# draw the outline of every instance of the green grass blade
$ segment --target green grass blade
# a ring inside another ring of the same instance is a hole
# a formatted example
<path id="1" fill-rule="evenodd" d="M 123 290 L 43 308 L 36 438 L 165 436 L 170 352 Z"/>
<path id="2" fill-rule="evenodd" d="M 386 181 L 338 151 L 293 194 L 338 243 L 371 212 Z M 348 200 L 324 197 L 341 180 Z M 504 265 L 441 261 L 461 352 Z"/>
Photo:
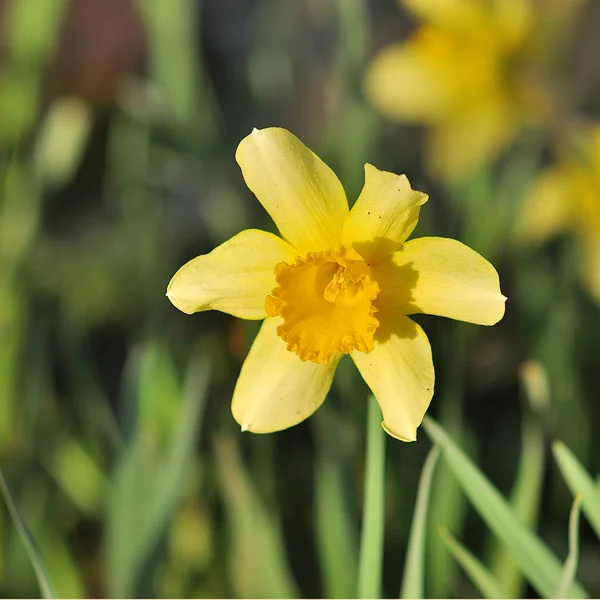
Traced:
<path id="1" fill-rule="evenodd" d="M 357 589 L 359 598 L 381 598 L 385 512 L 385 434 L 381 426 L 382 417 L 380 409 L 374 397 L 370 396 L 368 404 L 366 466 L 364 495 Z"/>
<path id="2" fill-rule="evenodd" d="M 130 597 L 134 596 L 135 578 L 143 553 L 140 540 L 143 535 L 148 508 L 147 503 L 152 491 L 153 473 L 152 462 L 155 457 L 144 448 L 140 439 L 136 437 L 126 448 L 114 473 L 108 499 L 106 526 L 106 552 L 107 574 L 109 590 L 112 597 Z"/>
<path id="3" fill-rule="evenodd" d="M 347 573 L 356 573 L 357 560 L 356 551 L 351 534 L 351 522 L 345 499 L 341 475 L 334 462 L 322 457 L 316 464 L 316 511 L 318 544 L 323 582 L 324 597 L 331 598 L 350 598 L 356 595 L 355 582 Z"/>
<path id="4" fill-rule="evenodd" d="M 436 573 L 436 577 L 427 579 L 426 586 L 426 592 L 429 597 L 436 598 L 450 597 L 456 588 L 460 574 L 457 564 L 448 553 L 436 530 L 436 525 L 443 524 L 458 532 L 463 530 L 468 503 L 458 484 L 446 464 L 442 461 L 436 469 L 437 473 L 433 483 L 429 511 L 429 521 L 427 545 L 428 561 L 430 571 Z M 468 436 L 464 435 L 460 437 L 466 438 Z"/>
<path id="5" fill-rule="evenodd" d="M 582 508 L 587 519 L 599 538 L 600 538 L 600 490 L 597 483 L 593 480 L 575 456 L 566 445 L 559 441 L 555 441 L 552 447 L 553 453 L 565 481 L 573 494 L 582 493 Z"/>
<path id="6" fill-rule="evenodd" d="M 323 586 L 323 596 L 329 598 L 351 598 L 356 596 L 356 580 L 347 574 L 357 572 L 358 557 L 356 532 L 350 509 L 344 484 L 344 454 L 340 447 L 340 441 L 344 432 L 339 423 L 325 411 L 320 411 L 314 421 L 317 425 L 317 455 L 315 465 L 315 523 L 318 555 Z"/>
<path id="7" fill-rule="evenodd" d="M 578 493 L 574 500 L 570 515 L 569 524 L 569 552 L 563 568 L 563 572 L 555 593 L 553 598 L 565 598 L 572 586 L 576 573 L 579 557 L 579 523 L 581 508 L 582 494 Z"/>
<path id="8" fill-rule="evenodd" d="M 498 581 L 488 569 L 454 537 L 446 527 L 440 526 L 438 530 L 439 535 L 448 550 L 454 558 L 461 566 L 473 584 L 481 593 L 484 598 L 500 598 L 505 597 L 502 587 Z"/>
<path id="9" fill-rule="evenodd" d="M 424 594 L 425 546 L 427 531 L 427 522 L 429 502 L 433 477 L 440 453 L 439 449 L 436 445 L 429 453 L 426 459 L 422 470 L 415 504 L 415 508 L 409 540 L 400 598 L 423 598 Z"/>
<path id="10" fill-rule="evenodd" d="M 240 452 L 233 438 L 221 436 L 217 440 L 215 446 L 217 466 L 217 473 L 226 511 L 230 541 L 226 554 L 226 559 L 235 598 L 299 598 L 297 588 L 287 561 L 283 538 L 278 521 L 264 503 L 249 476 L 240 456 Z"/>
<path id="11" fill-rule="evenodd" d="M 445 598 L 454 595 L 461 575 L 459 566 L 449 553 L 439 536 L 437 526 L 443 524 L 458 535 L 463 531 L 468 507 L 468 502 L 452 473 L 442 460 L 437 466 L 430 499 L 427 547 L 428 567 L 431 573 L 435 573 L 435 577 L 427 577 L 425 594 L 433 598 Z M 467 359 L 467 348 L 469 344 L 469 329 L 460 323 L 449 322 L 444 325 L 444 330 L 448 334 L 443 336 L 441 372 L 439 377 L 446 383 L 438 389 L 437 395 L 439 408 L 438 417 L 442 425 L 455 441 L 473 453 L 477 451 L 476 439 L 465 425 L 463 418 L 463 400 L 465 393 L 465 380 L 464 365 Z"/>
<path id="12" fill-rule="evenodd" d="M 559 561 L 541 540 L 521 524 L 506 501 L 466 455 L 459 449 L 440 426 L 430 418 L 425 418 L 424 427 L 432 440 L 442 448 L 445 462 L 451 469 L 471 503 L 493 532 L 506 544 L 522 572 L 540 594 L 545 597 L 551 596 L 557 587 L 562 568 Z M 587 593 L 579 583 L 575 582 L 571 590 L 571 595 L 575 597 L 588 597 Z"/>
<path id="13" fill-rule="evenodd" d="M 534 530 L 538 519 L 543 482 L 545 451 L 544 432 L 540 413 L 547 409 L 549 402 L 548 383 L 542 366 L 535 362 L 525 362 L 520 370 L 520 375 L 527 401 L 522 420 L 522 447 L 516 479 L 510 498 L 510 505 L 522 525 Z M 494 540 L 490 569 L 498 581 L 502 582 L 504 597 L 522 597 L 524 580 L 511 554 L 499 540 Z"/>
<path id="14" fill-rule="evenodd" d="M 193 357 L 185 394 L 182 394 L 170 365 L 169 355 L 150 345 L 146 351 L 139 378 L 140 407 L 139 418 L 133 438 L 123 455 L 114 475 L 109 497 L 107 521 L 107 568 L 111 595 L 118 597 L 132 597 L 138 592 L 138 586 L 143 583 L 141 576 L 144 567 L 160 540 L 181 496 L 185 492 L 186 475 L 190 467 L 206 397 L 209 368 L 205 355 Z M 175 414 L 170 414 L 169 407 L 178 407 Z M 159 392 L 164 394 L 157 398 Z"/>
<path id="15" fill-rule="evenodd" d="M 55 580 L 55 593 L 57 598 L 88 598 L 89 594 L 84 583 L 85 574 L 79 563 L 77 550 L 70 547 L 68 536 L 65 535 L 65 531 L 60 527 L 49 528 L 44 532 L 40 532 L 36 538 L 41 552 L 45 558 L 45 562 L 48 572 L 60 575 Z"/>
<path id="16" fill-rule="evenodd" d="M 183 403 L 172 435 L 170 444 L 163 461 L 159 466 L 158 475 L 159 484 L 156 491 L 149 516 L 148 539 L 147 543 L 149 547 L 155 544 L 165 525 L 185 490 L 186 475 L 193 458 L 195 446 L 197 442 L 206 400 L 210 368 L 208 359 L 206 355 L 193 355 L 188 372 L 185 386 Z"/>
<path id="17" fill-rule="evenodd" d="M 26 550 L 33 568 L 41 591 L 44 598 L 54 598 L 56 597 L 48 574 L 32 536 L 29 532 L 14 500 L 14 497 L 1 469 L 0 472 L 0 487 L 10 515 Z"/>
<path id="18" fill-rule="evenodd" d="M 19 393 L 17 393 L 22 352 L 25 345 L 25 334 L 28 315 L 28 304 L 24 301 L 23 294 L 15 287 L 0 282 L 0 320 L 2 331 L 2 335 L 0 347 L 0 448 L 9 447 L 17 428 L 16 424 L 18 400 Z M 0 206 L 0 251 L 0 255 L 6 256 L 2 243 L 7 238 L 2 238 L 3 230 L 2 225 L 5 224 L 4 214 Z M 0 198 L 3 191 L 0 185 Z"/>

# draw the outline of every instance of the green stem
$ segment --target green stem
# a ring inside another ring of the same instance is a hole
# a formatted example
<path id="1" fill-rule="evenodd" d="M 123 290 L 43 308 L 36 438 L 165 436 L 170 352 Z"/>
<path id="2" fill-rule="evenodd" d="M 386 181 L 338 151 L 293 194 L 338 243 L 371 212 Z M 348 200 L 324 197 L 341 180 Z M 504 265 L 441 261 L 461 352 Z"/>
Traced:
<path id="1" fill-rule="evenodd" d="M 381 590 L 385 511 L 385 434 L 381 426 L 381 412 L 375 398 L 371 396 L 369 400 L 367 427 L 366 464 L 363 511 L 358 577 L 358 598 L 381 598 Z"/>

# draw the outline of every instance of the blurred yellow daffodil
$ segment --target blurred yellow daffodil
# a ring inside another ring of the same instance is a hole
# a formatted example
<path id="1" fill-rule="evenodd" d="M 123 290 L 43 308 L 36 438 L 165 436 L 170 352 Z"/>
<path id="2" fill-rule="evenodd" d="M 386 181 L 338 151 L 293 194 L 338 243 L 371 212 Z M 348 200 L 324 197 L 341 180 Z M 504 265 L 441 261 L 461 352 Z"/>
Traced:
<path id="1" fill-rule="evenodd" d="M 540 243 L 565 232 L 573 232 L 577 236 L 581 252 L 582 277 L 587 288 L 596 301 L 600 302 L 600 123 L 578 134 L 576 143 L 567 151 L 563 151 L 561 156 L 555 164 L 543 172 L 534 184 L 525 199 L 521 216 L 517 224 L 520 240 L 531 243 Z"/>
<path id="2" fill-rule="evenodd" d="M 380 112 L 392 120 L 424 124 L 428 126 L 427 153 L 428 166 L 433 175 L 443 180 L 459 180 L 494 159 L 514 138 L 531 90 L 519 73 L 529 33 L 534 24 L 532 0 L 400 0 L 422 23 L 406 41 L 389 46 L 376 56 L 366 73 L 366 92 L 371 101 Z"/>
<path id="3" fill-rule="evenodd" d="M 417 224 L 420 209 L 428 195 L 411 189 L 408 179 L 365 164 L 365 185 L 351 211 L 343 187 L 331 169 L 286 129 L 255 130 L 240 143 L 235 156 L 247 184 L 277 225 L 282 237 L 259 230 L 244 230 L 209 253 L 187 262 L 172 278 L 166 294 L 174 305 L 185 313 L 216 309 L 244 319 L 265 319 L 244 363 L 233 394 L 232 413 L 242 429 L 262 433 L 285 429 L 306 419 L 321 405 L 329 389 L 341 355 L 349 353 L 382 408 L 385 431 L 400 440 L 416 440 L 416 431 L 433 396 L 434 374 L 430 345 L 424 331 L 405 315 L 413 313 L 429 313 L 485 325 L 495 324 L 504 314 L 505 298 L 500 292 L 498 275 L 491 263 L 456 240 L 433 237 L 405 241 Z"/>

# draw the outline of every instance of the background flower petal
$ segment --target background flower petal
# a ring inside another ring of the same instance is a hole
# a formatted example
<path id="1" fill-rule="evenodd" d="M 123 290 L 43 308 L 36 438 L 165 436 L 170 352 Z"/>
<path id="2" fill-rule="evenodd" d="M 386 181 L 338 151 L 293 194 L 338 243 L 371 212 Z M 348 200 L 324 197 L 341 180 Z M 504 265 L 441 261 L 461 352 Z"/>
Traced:
<path id="1" fill-rule="evenodd" d="M 236 159 L 241 168 L 245 182 L 272 218 L 283 236 L 303 254 L 339 246 L 342 226 L 348 211 L 348 204 L 342 185 L 332 170 L 297 138 L 287 130 L 279 128 L 269 128 L 262 130 L 255 130 L 241 141 L 236 152 Z"/>
<path id="2" fill-rule="evenodd" d="M 365 81 L 365 91 L 370 100 L 381 113 L 394 120 L 434 123 L 445 117 L 455 105 L 457 100 L 452 44 L 444 35 L 432 30 L 420 30 L 403 44 L 394 44 L 387 47 L 374 58 L 367 71 Z"/>
<path id="3" fill-rule="evenodd" d="M 382 289 L 375 304 L 383 310 L 393 309 L 405 314 L 426 313 L 483 325 L 493 325 L 504 316 L 506 298 L 500 292 L 498 273 L 488 261 L 472 249 L 453 239 L 434 237 L 425 237 L 408 241 L 401 250 L 395 253 L 390 259 L 372 267 L 373 274 Z"/>
<path id="4" fill-rule="evenodd" d="M 282 322 L 281 318 L 273 317 L 265 320 L 255 340 L 243 365 L 233 394 L 232 409 L 233 416 L 243 429 L 257 433 L 267 433 L 286 429 L 303 421 L 317 410 L 327 395 L 341 354 L 334 355 L 327 365 L 308 361 L 304 362 L 294 353 L 287 350 L 285 342 L 277 335 L 276 329 Z"/>
<path id="5" fill-rule="evenodd" d="M 178 309 L 188 314 L 208 310 L 218 310 L 244 319 L 261 319 L 265 317 L 265 298 L 276 285 L 274 271 L 275 265 L 280 262 L 292 262 L 297 253 L 295 249 L 276 235 L 256 229 L 243 231 L 205 255 L 196 257 L 181 267 L 170 281 L 167 291 L 168 298 Z"/>
<path id="6" fill-rule="evenodd" d="M 344 223 L 342 238 L 343 244 L 352 244 L 367 261 L 380 261 L 399 248 L 414 229 L 418 221 L 420 208 L 428 199 L 427 194 L 412 189 L 406 176 L 379 170 L 370 164 L 365 164 L 365 184 L 357 200 Z"/>
<path id="7" fill-rule="evenodd" d="M 460 181 L 484 165 L 490 164 L 506 147 L 515 137 L 518 123 L 517 116 L 506 103 L 496 99 L 488 101 L 484 98 L 474 105 L 469 103 L 469 111 L 462 111 L 430 130 L 427 145 L 427 155 L 428 168 L 433 175 L 443 181 Z"/>
<path id="8" fill-rule="evenodd" d="M 373 351 L 369 353 L 353 352 L 351 356 L 365 381 L 373 393 L 382 410 L 384 418 L 383 427 L 390 435 L 404 441 L 414 441 L 416 437 L 416 429 L 420 424 L 433 396 L 434 380 L 434 370 L 430 345 L 426 335 L 420 327 L 406 316 L 391 311 L 382 316 L 380 327 L 377 332 Z"/>
<path id="9" fill-rule="evenodd" d="M 516 226 L 516 236 L 523 243 L 539 243 L 551 238 L 572 226 L 575 218 L 574 193 L 572 178 L 568 171 L 560 167 L 554 167 L 542 173 L 525 197 Z"/>

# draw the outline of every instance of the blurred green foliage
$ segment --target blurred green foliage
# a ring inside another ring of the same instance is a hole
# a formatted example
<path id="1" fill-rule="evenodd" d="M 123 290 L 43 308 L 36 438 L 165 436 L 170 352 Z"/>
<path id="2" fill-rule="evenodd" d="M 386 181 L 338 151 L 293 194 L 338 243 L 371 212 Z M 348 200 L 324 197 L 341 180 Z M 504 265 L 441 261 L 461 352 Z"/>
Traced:
<path id="1" fill-rule="evenodd" d="M 386 503 L 379 507 L 385 534 L 382 595 L 396 596 L 406 572 L 403 593 L 439 597 L 540 594 L 549 597 L 574 585 L 574 595 L 600 595 L 598 525 L 599 422 L 600 310 L 576 277 L 579 257 L 569 236 L 536 250 L 519 247 L 513 233 L 523 196 L 546 160 L 549 132 L 525 130 L 501 160 L 451 188 L 429 180 L 423 167 L 421 128 L 389 124 L 368 105 L 361 86 L 365 66 L 379 48 L 406 35 L 413 21 L 393 0 L 111 0 L 5 0 L 0 3 L 0 463 L 8 508 L 0 507 L 0 596 L 29 597 L 52 593 L 35 579 L 45 572 L 58 597 L 138 596 L 155 597 L 347 597 L 356 595 L 364 485 L 381 468 Z M 245 227 L 274 228 L 244 185 L 233 157 L 236 145 L 253 127 L 287 126 L 338 172 L 352 202 L 363 184 L 363 162 L 408 175 L 414 187 L 431 194 L 418 233 L 458 237 L 497 265 L 508 300 L 506 318 L 493 330 L 422 317 L 433 347 L 438 382 L 431 412 L 435 417 L 412 445 L 385 438 L 378 465 L 365 464 L 368 389 L 344 360 L 326 404 L 308 423 L 268 437 L 240 433 L 228 410 L 233 384 L 257 326 L 219 314 L 182 315 L 163 297 L 170 277 L 185 260 L 207 251 Z M 600 108 L 597 29 L 600 19 L 597 2 L 580 3 L 573 31 L 554 32 L 569 68 L 557 68 L 556 88 L 570 91 L 561 119 L 599 118 Z M 431 446 L 428 435 L 442 448 L 439 463 L 423 475 L 421 497 L 430 509 L 416 502 L 420 471 Z M 593 529 L 572 525 L 569 545 L 568 516 L 576 492 L 583 492 L 580 510 Z"/>

